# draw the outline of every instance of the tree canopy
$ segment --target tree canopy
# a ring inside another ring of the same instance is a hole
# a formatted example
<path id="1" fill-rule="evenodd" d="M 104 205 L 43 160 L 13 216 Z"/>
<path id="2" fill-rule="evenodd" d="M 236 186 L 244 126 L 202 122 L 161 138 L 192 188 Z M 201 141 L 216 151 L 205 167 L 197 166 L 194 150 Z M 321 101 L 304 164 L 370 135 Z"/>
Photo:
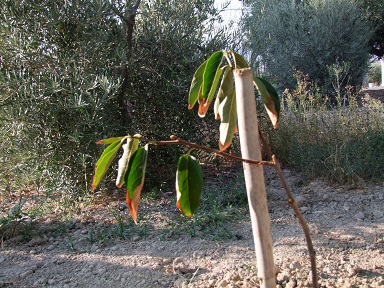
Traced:
<path id="1" fill-rule="evenodd" d="M 348 76 L 348 84 L 359 85 L 366 70 L 369 56 L 368 51 L 368 43 L 370 32 L 361 7 L 356 0 L 322 0 L 292 1 L 288 0 L 280 1 L 251 0 L 246 2 L 251 8 L 251 12 L 244 17 L 244 31 L 247 35 L 246 49 L 251 51 L 251 56 L 254 67 L 262 73 L 266 72 L 270 75 L 281 85 L 285 87 L 292 87 L 296 82 L 293 76 L 295 70 L 301 71 L 321 86 L 329 89 L 331 85 L 331 75 L 334 65 L 343 68 Z"/>
<path id="2" fill-rule="evenodd" d="M 28 163 L 22 161 L 20 167 L 45 171 L 54 181 L 74 181 L 73 189 L 83 190 L 88 183 L 96 153 L 100 151 L 94 142 L 98 139 L 114 134 L 133 131 L 144 133 L 151 130 L 154 138 L 163 137 L 173 134 L 183 137 L 191 135 L 191 131 L 202 129 L 201 124 L 194 120 L 195 115 L 178 108 L 178 104 L 187 99 L 190 80 L 196 67 L 213 51 L 229 45 L 228 38 L 222 37 L 219 30 L 212 30 L 213 22 L 220 18 L 213 4 L 213 0 L 173 1 L 147 0 L 139 1 L 108 1 L 90 0 L 68 1 L 33 0 L 17 1 L 6 0 L 0 8 L 0 103 L 0 119 L 2 127 L 2 138 L 1 151 L 9 159 L 23 153 L 28 155 Z M 192 133 L 198 138 L 204 138 L 203 133 Z M 178 161 L 170 156 L 167 161 Z"/>
<path id="3" fill-rule="evenodd" d="M 363 3 L 366 14 L 367 19 L 371 25 L 374 32 L 369 40 L 370 53 L 378 58 L 382 58 L 384 55 L 384 2 L 380 0 L 364 0 Z"/>

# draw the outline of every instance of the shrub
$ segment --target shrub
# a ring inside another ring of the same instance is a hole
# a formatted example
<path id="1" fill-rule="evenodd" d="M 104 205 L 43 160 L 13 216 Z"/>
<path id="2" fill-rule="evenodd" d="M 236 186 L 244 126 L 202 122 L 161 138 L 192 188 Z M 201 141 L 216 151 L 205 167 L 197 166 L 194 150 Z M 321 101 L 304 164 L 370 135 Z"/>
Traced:
<path id="1" fill-rule="evenodd" d="M 381 82 L 381 65 L 378 63 L 374 63 L 370 65 L 369 70 L 368 76 L 369 78 L 369 83 L 373 83 L 380 84 Z"/>
<path id="2" fill-rule="evenodd" d="M 289 163 L 290 167 L 302 173 L 305 180 L 309 180 L 318 177 L 324 177 L 331 181 L 342 183 L 353 183 L 362 179 L 372 181 L 382 180 L 384 165 L 384 148 L 382 144 L 384 139 L 384 111 L 383 104 L 379 101 L 366 96 L 359 106 L 357 97 L 351 90 L 345 95 L 349 105 L 345 107 L 331 103 L 327 100 L 319 102 L 315 99 L 328 99 L 318 95 L 316 87 L 306 78 L 299 78 L 297 88 L 292 91 L 284 91 L 282 98 L 284 106 L 281 118 L 280 126 L 277 130 L 265 129 L 268 137 L 272 150 L 283 163 Z"/>

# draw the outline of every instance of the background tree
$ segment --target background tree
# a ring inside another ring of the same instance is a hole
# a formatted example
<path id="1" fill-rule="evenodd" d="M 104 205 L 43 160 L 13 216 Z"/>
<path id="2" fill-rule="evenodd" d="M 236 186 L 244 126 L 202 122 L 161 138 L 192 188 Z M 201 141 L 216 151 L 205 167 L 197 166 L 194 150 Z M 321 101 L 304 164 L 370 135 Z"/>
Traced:
<path id="1" fill-rule="evenodd" d="M 384 55 L 384 2 L 379 0 L 363 0 L 363 6 L 366 10 L 366 15 L 367 19 L 371 24 L 371 26 L 374 32 L 369 40 L 370 53 L 378 58 L 382 58 Z"/>
<path id="2" fill-rule="evenodd" d="M 5 1 L 0 8 L 0 51 L 1 59 L 0 84 L 1 152 L 3 156 L 3 182 L 17 175 L 30 175 L 29 180 L 38 185 L 48 184 L 63 187 L 75 192 L 83 192 L 89 182 L 95 156 L 101 149 L 94 144 L 95 139 L 132 130 L 143 132 L 153 125 L 152 131 L 161 131 L 168 135 L 172 132 L 184 138 L 190 129 L 171 131 L 168 122 L 187 123 L 191 130 L 200 129 L 201 125 L 194 122 L 195 117 L 169 104 L 186 99 L 190 80 L 196 67 L 210 51 L 226 45 L 226 40 L 220 40 L 215 36 L 221 32 L 206 32 L 218 15 L 213 7 L 213 1 L 191 1 L 180 3 L 173 1 L 68 1 Z M 177 72 L 170 72 L 175 63 L 179 63 Z M 130 20 L 133 14 L 135 22 L 123 21 Z"/>
<path id="3" fill-rule="evenodd" d="M 251 8 L 251 12 L 245 15 L 243 29 L 247 36 L 246 49 L 252 51 L 251 60 L 255 69 L 268 74 L 276 80 L 281 86 L 292 88 L 296 82 L 293 76 L 295 70 L 299 70 L 328 90 L 334 85 L 332 78 L 337 72 L 339 77 L 346 76 L 343 84 L 359 85 L 367 68 L 368 58 L 368 42 L 370 31 L 358 1 L 352 0 L 275 1 L 251 0 L 246 2 Z M 335 64 L 337 68 L 335 72 Z"/>

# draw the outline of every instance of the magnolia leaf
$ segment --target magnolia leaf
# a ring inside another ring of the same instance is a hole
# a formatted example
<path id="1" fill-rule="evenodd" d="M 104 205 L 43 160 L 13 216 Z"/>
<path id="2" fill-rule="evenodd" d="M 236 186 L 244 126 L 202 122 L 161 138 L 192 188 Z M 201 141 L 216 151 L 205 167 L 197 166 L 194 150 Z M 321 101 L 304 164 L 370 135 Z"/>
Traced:
<path id="1" fill-rule="evenodd" d="M 127 138 L 127 143 L 122 145 L 123 150 L 124 150 L 122 157 L 119 159 L 118 164 L 118 174 L 116 180 L 116 186 L 120 189 L 125 182 L 125 176 L 128 169 L 129 161 L 130 158 L 133 154 L 138 148 L 139 144 L 139 139 L 133 138 Z"/>
<path id="2" fill-rule="evenodd" d="M 224 52 L 222 51 L 218 51 L 213 53 L 207 61 L 204 72 L 203 79 L 203 83 L 200 91 L 198 95 L 198 99 L 199 105 L 198 114 L 200 117 L 204 117 L 212 101 L 214 95 L 217 89 L 218 84 L 223 71 L 220 67 L 223 58 Z"/>
<path id="3" fill-rule="evenodd" d="M 214 111 L 215 119 L 218 120 L 221 118 L 219 111 L 220 103 L 224 100 L 227 95 L 231 94 L 234 90 L 234 85 L 233 74 L 232 69 L 229 68 L 229 66 L 225 66 L 224 75 L 222 79 L 218 93 L 215 102 L 214 107 Z"/>
<path id="4" fill-rule="evenodd" d="M 280 100 L 278 95 L 275 89 L 269 82 L 264 79 L 256 77 L 254 79 L 254 83 L 261 96 L 262 101 L 265 106 L 270 119 L 275 129 L 278 127 L 278 123 L 280 111 Z"/>
<path id="5" fill-rule="evenodd" d="M 233 51 L 231 51 L 231 53 L 234 59 L 236 68 L 248 68 L 249 66 L 248 64 L 242 56 L 237 53 Z"/>
<path id="6" fill-rule="evenodd" d="M 178 168 L 176 174 L 176 179 L 177 201 L 176 206 L 188 217 L 192 217 L 194 213 L 197 209 L 199 205 L 201 196 L 203 179 L 201 170 L 199 162 L 189 153 L 180 157 L 178 163 Z"/>
<path id="7" fill-rule="evenodd" d="M 196 71 L 194 74 L 191 84 L 188 99 L 188 109 L 192 109 L 197 101 L 199 96 L 200 91 L 203 83 L 203 77 L 207 61 L 204 61 Z"/>
<path id="8" fill-rule="evenodd" d="M 215 76 L 220 67 L 220 65 L 222 61 L 223 55 L 223 51 L 218 51 L 214 53 L 213 53 L 207 61 L 205 68 L 203 77 L 202 94 L 202 98 L 205 99 L 207 98 L 211 90 L 211 88 L 215 78 Z"/>
<path id="9" fill-rule="evenodd" d="M 105 149 L 96 164 L 95 172 L 92 183 L 92 191 L 95 190 L 104 176 L 106 172 L 110 166 L 117 153 L 121 146 L 125 138 L 124 136 L 123 138 L 112 143 Z"/>
<path id="10" fill-rule="evenodd" d="M 127 136 L 123 136 L 121 137 L 112 137 L 110 138 L 97 141 L 96 144 L 104 145 L 108 145 L 120 140 L 124 138 L 127 138 Z"/>
<path id="11" fill-rule="evenodd" d="M 220 151 L 224 151 L 231 145 L 234 135 L 237 131 L 237 116 L 236 95 L 234 90 L 232 93 L 226 96 L 220 105 L 219 110 L 220 117 L 221 119 L 221 123 L 219 129 L 220 136 L 219 137 L 219 147 Z"/>
<path id="12" fill-rule="evenodd" d="M 148 144 L 146 144 L 145 147 L 138 148 L 134 154 L 130 158 L 128 169 L 125 179 L 127 193 L 126 196 L 126 201 L 131 215 L 135 223 L 137 224 L 137 214 L 141 191 L 143 187 L 144 183 L 146 166 L 148 153 Z"/>

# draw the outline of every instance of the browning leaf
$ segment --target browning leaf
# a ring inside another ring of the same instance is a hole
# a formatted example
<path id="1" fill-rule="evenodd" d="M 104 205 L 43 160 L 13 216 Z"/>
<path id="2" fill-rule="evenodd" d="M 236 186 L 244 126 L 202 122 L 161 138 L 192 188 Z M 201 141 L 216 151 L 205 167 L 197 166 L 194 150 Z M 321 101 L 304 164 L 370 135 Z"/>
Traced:
<path id="1" fill-rule="evenodd" d="M 126 175 L 126 179 L 125 180 L 127 192 L 126 199 L 128 207 L 135 223 L 137 223 L 137 215 L 138 207 L 141 191 L 143 187 L 145 178 L 145 174 L 148 152 L 148 144 L 146 144 L 145 147 L 138 148 L 134 154 L 131 157 Z"/>
<path id="2" fill-rule="evenodd" d="M 256 77 L 254 79 L 254 83 L 261 96 L 264 105 L 266 109 L 275 130 L 278 126 L 279 117 L 280 111 L 280 100 L 278 95 L 275 89 L 269 82 L 264 79 Z"/>

